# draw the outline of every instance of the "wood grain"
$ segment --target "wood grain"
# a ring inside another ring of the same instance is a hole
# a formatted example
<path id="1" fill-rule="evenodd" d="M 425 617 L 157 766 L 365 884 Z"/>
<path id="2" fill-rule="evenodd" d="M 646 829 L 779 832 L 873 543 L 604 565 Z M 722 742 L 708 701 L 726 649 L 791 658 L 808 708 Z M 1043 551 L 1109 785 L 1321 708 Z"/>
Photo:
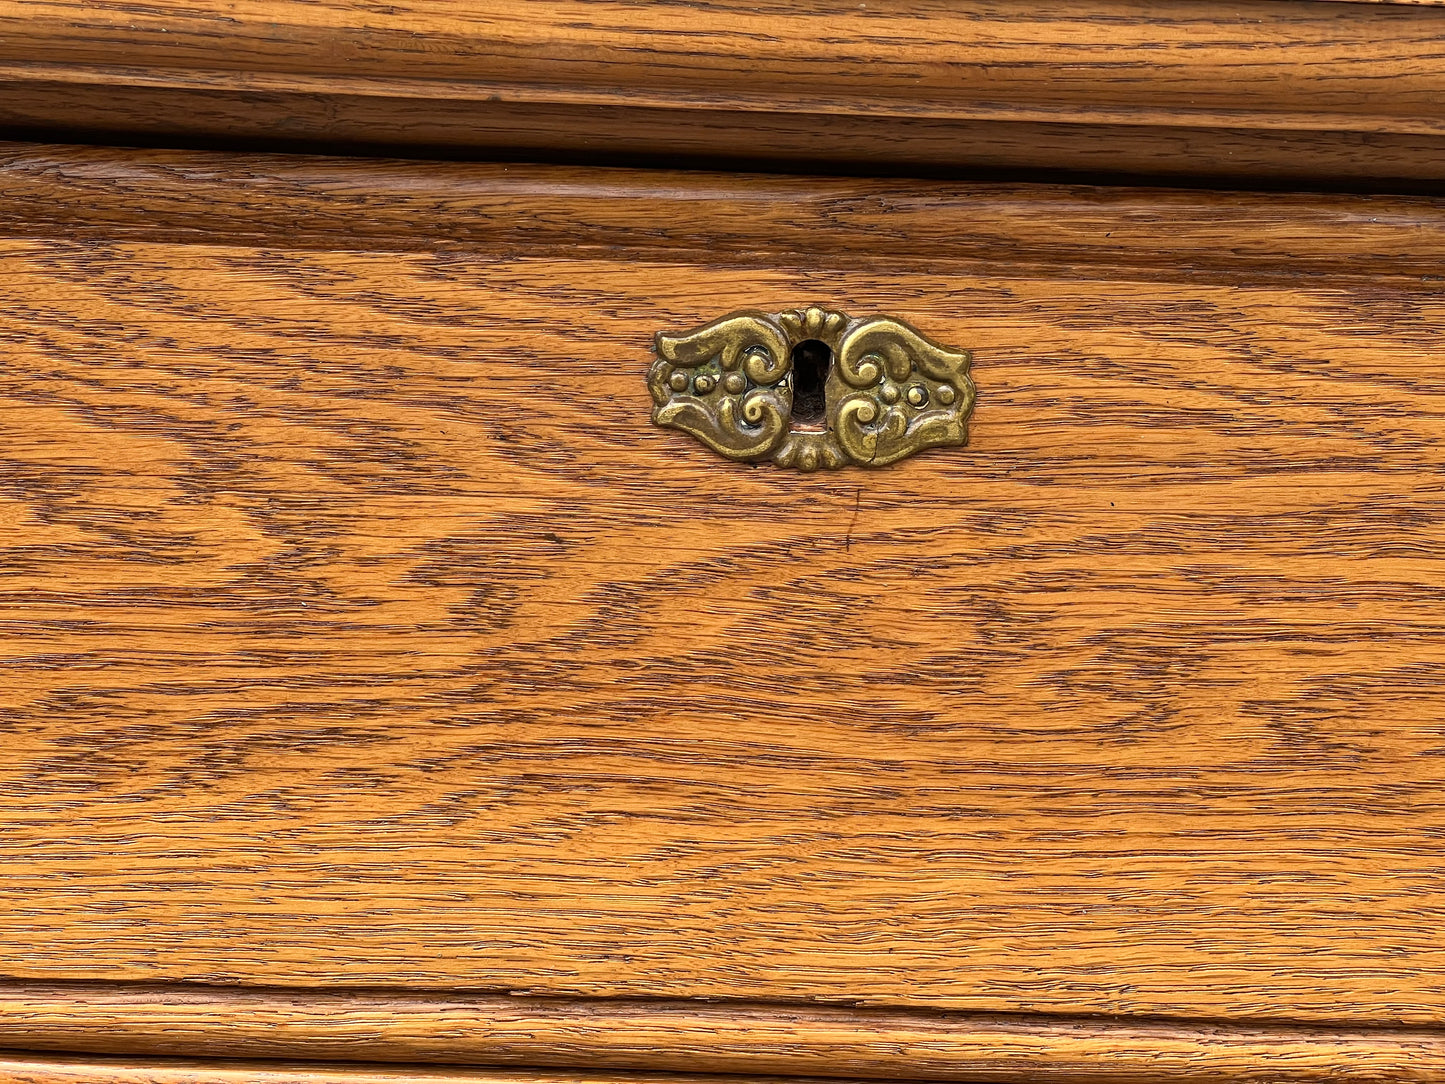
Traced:
<path id="1" fill-rule="evenodd" d="M 518 193 L 505 247 L 465 238 L 393 251 L 255 241 L 28 235 L 0 241 L 3 463 L 0 683 L 0 971 L 18 978 L 413 987 L 930 1006 L 959 1010 L 1439 1024 L 1445 1011 L 1441 584 L 1445 300 L 1416 281 L 1338 276 L 1311 274 L 1165 282 L 1148 267 L 1010 264 L 1005 247 L 953 264 L 828 245 L 811 255 L 766 243 L 780 207 L 761 202 L 752 252 L 560 245 L 553 195 Z M 873 472 L 810 476 L 725 464 L 684 435 L 651 427 L 643 378 L 655 330 L 687 328 L 732 308 L 810 303 L 891 314 L 974 355 L 979 395 L 970 447 Z M 1092 236 L 1108 212 L 1092 196 L 1057 193 L 1050 209 L 1060 236 Z M 1123 197 L 1117 217 L 1166 246 L 1190 230 Z M 970 208 L 983 232 L 1012 229 L 987 202 Z M 1396 224 L 1427 252 L 1438 219 Z M 938 189 L 939 214 L 961 217 L 959 189 Z M 708 223 L 713 196 L 704 179 L 688 195 Z"/>
<path id="2" fill-rule="evenodd" d="M 819 260 L 884 271 L 895 266 L 1037 268 L 1052 276 L 1079 266 L 1154 280 L 1293 283 L 1323 278 L 1438 289 L 1445 277 L 1445 200 L 1427 197 L 1183 191 L 1169 189 L 961 183 L 521 164 L 466 163 L 0 143 L 0 230 L 10 236 L 64 237 L 72 240 L 193 241 L 301 249 L 434 250 L 459 245 L 522 253 L 551 248 L 614 257 L 617 251 L 748 267 L 764 259 L 802 266 Z M 1160 245 L 1161 223 L 1168 223 L 1168 245 Z"/>
<path id="3" fill-rule="evenodd" d="M 1438 6 L 1251 0 L 1223 7 L 1208 0 L 1055 0 L 1031 5 L 898 0 L 842 5 L 790 0 L 777 3 L 503 0 L 457 5 L 435 0 L 366 7 L 343 1 L 243 0 L 212 9 L 170 0 L 143 5 L 66 0 L 8 0 L 0 5 L 0 121 L 7 127 L 150 136 L 386 144 L 458 151 L 756 159 L 877 169 L 1060 169 L 1239 177 L 1316 178 L 1316 183 L 1437 183 L 1445 178 L 1445 68 L 1437 54 L 1445 16 Z"/>
<path id="4" fill-rule="evenodd" d="M 661 168 L 857 173 L 1068 180 L 1211 183 L 1253 188 L 1439 193 L 1445 172 L 1445 139 L 1431 135 L 1262 128 L 1199 128 L 1150 125 L 750 113 L 638 107 L 491 102 L 457 105 L 371 95 L 357 98 L 122 86 L 0 80 L 0 125 L 14 138 L 126 143 L 146 140 L 165 146 L 194 139 L 284 150 L 288 153 L 397 154 L 559 161 L 594 166 L 608 161 Z"/>
<path id="5" fill-rule="evenodd" d="M 272 1062 L 162 1058 L 145 1060 L 56 1057 L 0 1052 L 0 1084 L 779 1084 L 778 1078 L 685 1076 L 633 1073 L 515 1071 L 363 1065 L 329 1065 L 310 1062 Z"/>
<path id="6" fill-rule="evenodd" d="M 10 986 L 0 991 L 0 1039 L 42 1049 L 148 1056 L 178 1052 L 219 1056 L 547 1066 L 594 1070 L 577 1076 L 578 1084 L 628 1084 L 621 1071 L 658 1070 L 745 1075 L 673 1078 L 677 1084 L 718 1084 L 845 1075 L 860 1079 L 965 1080 L 998 1084 L 1265 1084 L 1348 1081 L 1352 1084 L 1434 1084 L 1445 1070 L 1445 1031 L 1401 1028 L 1321 1028 L 1064 1017 L 983 1016 L 952 1013 L 753 1004 L 500 997 L 373 991 L 344 992 L 66 984 Z M 492 1072 L 496 1084 L 566 1084 L 562 1075 Z M 632 1084 L 666 1084 L 666 1078 L 643 1075 Z"/>
<path id="7" fill-rule="evenodd" d="M 303 1062 L 267 1062 L 166 1058 L 149 1060 L 48 1057 L 13 1052 L 0 1054 L 0 1084 L 777 1084 L 774 1079 L 755 1077 L 717 1077 L 575 1071 L 561 1073 L 427 1068 L 418 1066 L 331 1065 Z"/>

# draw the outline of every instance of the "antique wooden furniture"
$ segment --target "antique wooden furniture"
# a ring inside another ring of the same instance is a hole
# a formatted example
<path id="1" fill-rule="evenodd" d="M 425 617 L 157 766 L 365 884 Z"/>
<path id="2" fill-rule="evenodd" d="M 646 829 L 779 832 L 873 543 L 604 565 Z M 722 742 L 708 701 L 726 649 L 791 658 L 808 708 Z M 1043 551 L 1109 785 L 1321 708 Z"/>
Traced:
<path id="1" fill-rule="evenodd" d="M 0 409 L 0 1048 L 0 1081 L 607 1084 L 815 1078 L 1081 1082 L 1437 1081 L 1445 1077 L 1445 376 L 1442 7 L 1324 2 L 852 6 L 581 3 L 375 6 L 260 2 L 201 8 L 0 3 Z"/>

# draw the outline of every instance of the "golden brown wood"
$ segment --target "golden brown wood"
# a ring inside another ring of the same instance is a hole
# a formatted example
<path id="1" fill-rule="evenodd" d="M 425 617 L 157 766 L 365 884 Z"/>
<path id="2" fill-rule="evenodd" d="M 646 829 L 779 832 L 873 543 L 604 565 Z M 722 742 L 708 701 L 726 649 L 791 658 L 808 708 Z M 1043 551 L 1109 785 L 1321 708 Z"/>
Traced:
<path id="1" fill-rule="evenodd" d="M 142 1061 L 113 1059 L 51 1057 L 13 1052 L 0 1055 L 0 1084 L 776 1084 L 766 1078 L 681 1076 L 629 1073 L 517 1071 L 360 1065 L 330 1065 L 302 1062 L 264 1062 L 167 1058 Z"/>
<path id="2" fill-rule="evenodd" d="M 142 1061 L 114 1059 L 48 1057 L 14 1052 L 0 1055 L 0 1084 L 779 1084 L 778 1080 L 756 1077 L 675 1076 L 634 1073 L 515 1071 L 361 1065 L 330 1065 L 302 1062 L 263 1062 L 167 1058 Z"/>
<path id="3" fill-rule="evenodd" d="M 0 991 L 0 1038 L 35 1048 L 147 1056 L 181 1050 L 213 1056 L 449 1062 L 786 1076 L 988 1081 L 1011 1084 L 1175 1084 L 1338 1081 L 1434 1084 L 1445 1071 L 1445 1033 L 1437 1029 L 1355 1029 L 1072 1018 L 1012 1017 L 775 1005 L 720 1005 L 691 1002 L 575 1000 L 381 992 L 94 986 L 11 986 Z M 493 1071 L 498 1084 L 528 1084 L 523 1076 Z M 720 1084 L 716 1078 L 679 1078 L 678 1084 Z M 643 1077 L 639 1084 L 663 1084 L 658 1078 Z"/>
<path id="4" fill-rule="evenodd" d="M 644 253 L 663 261 L 681 258 L 748 267 L 761 258 L 799 267 L 835 264 L 886 271 L 899 263 L 955 269 L 969 263 L 1020 268 L 1086 265 L 1095 276 L 1116 268 L 1127 277 L 1190 281 L 1297 281 L 1304 277 L 1377 281 L 1389 275 L 1435 289 L 1445 277 L 1445 200 L 1420 197 L 1227 192 L 1216 194 L 1159 189 L 951 183 L 515 164 L 452 163 L 291 155 L 228 154 L 0 143 L 0 230 L 11 236 L 61 236 L 76 240 L 190 241 L 324 249 L 425 250 L 472 244 L 518 252 L 563 248 L 572 253 Z"/>
<path id="5" fill-rule="evenodd" d="M 1227 176 L 1315 177 L 1327 182 L 1445 180 L 1445 69 L 1437 53 L 1445 16 L 1438 6 L 1251 0 L 1225 6 L 1206 0 L 1052 0 L 1028 5 L 897 0 L 860 4 L 579 2 L 503 0 L 457 5 L 435 0 L 363 8 L 351 3 L 248 0 L 208 9 L 173 0 L 138 7 L 64 0 L 8 0 L 0 9 L 0 124 L 165 136 L 351 141 L 538 153 L 725 156 L 905 168 L 1061 168 Z"/>
<path id="6" fill-rule="evenodd" d="M 1023 225 L 962 187 L 915 188 L 917 221 L 972 218 L 993 243 L 950 263 L 945 236 L 878 258 L 872 239 L 914 227 L 867 200 L 817 253 L 769 242 L 788 206 L 777 190 L 701 177 L 656 209 L 616 188 L 611 238 L 655 227 L 668 249 L 635 250 L 565 216 L 612 180 L 506 192 L 506 246 L 488 247 L 487 232 L 386 247 L 409 207 L 442 205 L 419 171 L 374 178 L 365 200 L 315 187 L 349 246 L 321 247 L 305 228 L 237 241 L 228 222 L 278 218 L 253 160 L 215 207 L 216 232 L 148 240 L 66 227 L 83 190 L 144 212 L 120 158 L 108 172 L 50 175 L 54 227 L 0 242 L 4 535 L 0 657 L 6 756 L 0 767 L 0 971 L 19 978 L 365 985 L 904 1004 L 952 1009 L 1439 1024 L 1445 1011 L 1442 848 L 1442 394 L 1445 303 L 1420 274 L 1373 280 L 1349 272 L 1360 239 L 1338 200 L 1301 213 L 1313 236 L 1305 271 L 1281 270 L 1291 202 L 1283 201 L 1258 275 L 1245 257 L 1203 280 L 1103 262 L 1012 264 L 1006 237 L 1051 225 L 1081 253 L 1144 245 L 1198 252 L 1265 209 L 1218 194 L 1149 207 L 1128 194 L 1040 193 Z M 823 477 L 729 465 L 647 417 L 651 334 L 730 310 L 814 302 L 890 314 L 972 353 L 979 394 L 969 447 L 871 472 Z M 1421 271 L 1439 242 L 1436 204 L 1384 201 L 1402 238 L 1367 250 Z M 676 241 L 675 209 L 691 199 L 704 238 L 750 194 L 726 248 Z"/>
<path id="7" fill-rule="evenodd" d="M 129 86 L 0 81 L 0 122 L 12 133 L 123 143 L 140 136 L 155 142 L 195 137 L 277 144 L 312 152 L 320 142 L 374 155 L 377 146 L 408 148 L 409 152 L 571 160 L 590 164 L 611 159 L 666 167 L 746 165 L 801 172 L 827 168 L 874 173 L 976 174 L 1044 171 L 1212 180 L 1241 187 L 1292 185 L 1311 191 L 1345 188 L 1437 192 L 1445 172 L 1445 141 L 1435 135 L 1232 127 L 1224 129 L 1125 124 L 1028 122 L 770 113 L 494 102 L 451 105 L 409 98 L 308 96 Z"/>

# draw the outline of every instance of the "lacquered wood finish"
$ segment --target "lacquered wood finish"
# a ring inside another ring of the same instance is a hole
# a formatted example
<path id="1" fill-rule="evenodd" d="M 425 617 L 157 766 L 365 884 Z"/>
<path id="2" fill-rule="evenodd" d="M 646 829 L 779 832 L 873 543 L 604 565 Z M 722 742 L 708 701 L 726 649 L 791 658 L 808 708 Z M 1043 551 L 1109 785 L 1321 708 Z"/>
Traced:
<path id="1" fill-rule="evenodd" d="M 522 191 L 507 199 L 510 238 L 540 230 L 535 248 L 454 242 L 385 252 L 368 203 L 352 209 L 363 246 L 290 248 L 291 236 L 106 241 L 56 220 L 2 246 L 11 585 L 0 602 L 7 638 L 3 970 L 21 976 L 492 987 L 583 993 L 839 999 L 985 1009 L 1438 1022 L 1444 1002 L 1439 916 L 1440 529 L 1436 349 L 1445 326 L 1433 288 L 1328 276 L 1159 283 L 1151 273 L 1084 266 L 887 261 L 840 243 L 810 258 L 768 241 L 786 206 L 761 199 L 733 228 L 749 262 L 679 245 L 665 255 L 557 249 L 551 199 Z M 646 419 L 651 333 L 739 306 L 812 301 L 891 313 L 973 351 L 980 394 L 971 446 L 873 474 L 813 478 L 729 465 Z M 1060 193 L 1048 208 L 1059 231 L 1097 229 L 1101 202 Z M 956 188 L 934 193 L 941 215 L 980 214 Z M 410 173 L 391 197 L 404 209 L 422 181 Z M 1158 237 L 1191 236 L 1161 211 Z"/>
<path id="2" fill-rule="evenodd" d="M 0 1055 L 0 1084 L 779 1084 L 777 1080 L 755 1077 L 718 1078 L 620 1073 L 471 1070 L 455 1068 L 320 1064 L 312 1062 L 266 1062 L 169 1058 L 145 1060 L 49 1057 L 13 1052 Z"/>
<path id="3" fill-rule="evenodd" d="M 656 258 L 750 267 L 764 257 L 786 267 L 843 265 L 882 272 L 899 264 L 950 269 L 975 265 L 1083 275 L 1191 282 L 1390 281 L 1434 291 L 1445 278 L 1445 200 L 1425 197 L 1239 192 L 1204 193 L 1155 188 L 956 183 L 498 163 L 466 163 L 270 154 L 224 154 L 0 142 L 0 229 L 8 236 L 62 237 L 85 241 L 210 242 L 293 249 L 444 250 L 453 244 L 516 253 L 565 249 L 568 253 L 614 255 L 619 249 Z"/>
<path id="4" fill-rule="evenodd" d="M 408 1067 L 304 1062 L 268 1062 L 169 1058 L 144 1060 L 41 1056 L 13 1053 L 0 1055 L 0 1084 L 781 1084 L 780 1078 L 683 1076 L 638 1073 L 515 1071 L 412 1066 Z"/>
<path id="5" fill-rule="evenodd" d="M 272 159 L 189 158 L 213 172 L 211 228 L 173 191 L 146 214 L 143 156 L 36 175 L 32 148 L 15 183 L 51 206 L 0 243 L 6 583 L 0 591 L 7 759 L 0 767 L 0 970 L 14 977 L 420 987 L 903 1004 L 960 1010 L 1439 1024 L 1445 1009 L 1441 914 L 1442 519 L 1437 206 L 1429 201 L 1283 202 L 1185 194 L 1155 209 L 1127 193 L 914 187 L 916 222 L 973 220 L 977 247 L 926 234 L 909 260 L 910 223 L 864 197 L 813 252 L 778 222 L 827 220 L 829 188 L 795 211 L 785 183 L 697 176 L 656 207 L 613 174 L 451 172 L 429 189 L 424 171 L 266 174 Z M 873 472 L 814 477 L 731 464 L 647 420 L 651 335 L 737 308 L 810 303 L 889 313 L 973 353 L 979 396 L 969 446 Z M 446 236 L 444 208 L 468 176 L 505 221 Z M 1092 258 L 1015 263 L 1010 238 L 1045 226 Z M 292 230 L 275 197 L 298 187 L 332 216 Z M 1264 219 L 1276 224 L 1240 254 L 1193 256 Z M 1360 246 L 1396 268 L 1384 278 L 1358 274 Z M 1288 265 L 1291 206 L 1310 256 Z"/>
<path id="6" fill-rule="evenodd" d="M 0 7 L 0 122 L 10 127 L 169 137 L 382 143 L 464 152 L 754 159 L 877 169 L 1061 169 L 1388 184 L 1445 180 L 1445 68 L 1438 56 L 1445 15 L 1437 6 L 1252 0 L 1225 6 L 1206 0 L 1052 0 L 1043 4 L 898 0 L 837 6 L 801 0 L 770 4 L 493 0 L 463 6 L 428 0 L 361 9 L 350 3 L 249 0 L 211 9 L 171 0 L 138 7 L 64 0 L 11 0 Z"/>
<path id="7" fill-rule="evenodd" d="M 12 984 L 0 989 L 0 1040 L 45 1049 L 145 1057 L 182 1050 L 211 1057 L 294 1058 L 556 1067 L 551 1071 L 486 1073 L 497 1084 L 565 1084 L 575 1072 L 577 1084 L 668 1084 L 656 1075 L 623 1080 L 625 1073 L 667 1071 L 731 1076 L 675 1077 L 675 1084 L 773 1084 L 782 1079 L 984 1080 L 996 1084 L 1294 1084 L 1343 1080 L 1365 1084 L 1434 1084 L 1445 1071 L 1445 1032 L 1440 1029 L 1267 1026 L 1185 1021 L 976 1015 L 785 1005 L 506 997 L 391 991 L 322 992 L 301 990 Z M 371 1064 L 356 1071 L 375 1075 Z"/>

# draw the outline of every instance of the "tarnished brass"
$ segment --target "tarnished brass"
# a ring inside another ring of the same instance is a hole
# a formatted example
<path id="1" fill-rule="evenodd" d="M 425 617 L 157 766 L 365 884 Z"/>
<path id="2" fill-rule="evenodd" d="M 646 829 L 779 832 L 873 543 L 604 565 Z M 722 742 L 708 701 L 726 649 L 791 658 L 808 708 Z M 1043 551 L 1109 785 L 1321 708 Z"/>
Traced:
<path id="1" fill-rule="evenodd" d="M 968 373 L 970 353 L 946 350 L 898 319 L 882 316 L 854 319 L 842 313 L 812 307 L 775 314 L 747 311 L 730 314 L 682 335 L 657 334 L 649 382 L 656 424 L 684 430 L 729 458 L 748 461 L 767 460 L 806 471 L 847 466 L 885 466 L 932 446 L 964 444 L 976 392 Z"/>

